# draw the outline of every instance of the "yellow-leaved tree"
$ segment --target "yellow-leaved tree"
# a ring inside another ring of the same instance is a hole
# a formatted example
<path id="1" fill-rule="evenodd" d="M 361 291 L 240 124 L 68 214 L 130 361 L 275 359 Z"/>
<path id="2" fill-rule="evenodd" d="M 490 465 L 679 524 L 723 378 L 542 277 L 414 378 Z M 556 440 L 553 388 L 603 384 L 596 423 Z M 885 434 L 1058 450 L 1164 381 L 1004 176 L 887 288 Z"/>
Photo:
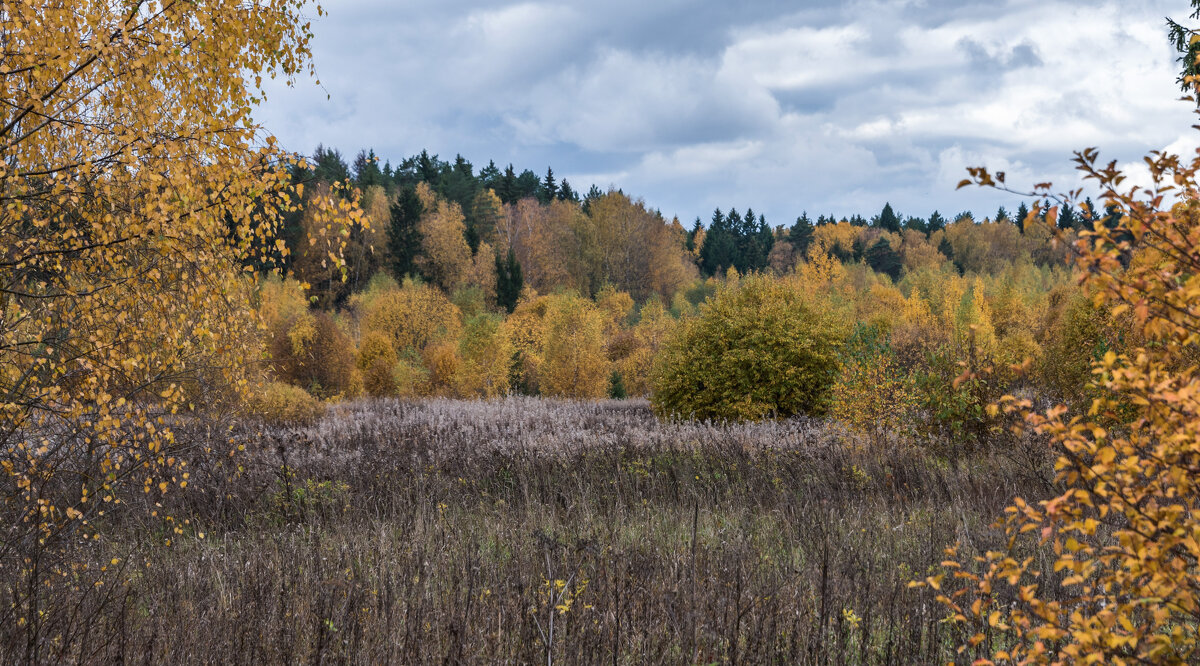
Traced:
<path id="1" fill-rule="evenodd" d="M 1123 217 L 1100 222 L 1073 241 L 1077 275 L 1084 293 L 1096 309 L 1130 320 L 1131 341 L 1122 352 L 1110 350 L 1093 365 L 1092 402 L 1083 414 L 1061 405 L 1038 413 L 1029 401 L 1010 397 L 991 409 L 1018 416 L 1020 425 L 1048 438 L 1057 454 L 1058 495 L 1034 505 L 1017 498 L 1002 519 L 1008 545 L 964 563 L 956 548 L 949 549 L 948 571 L 924 580 L 969 630 L 962 652 L 982 663 L 1195 663 L 1200 657 L 1200 400 L 1200 188 L 1197 183 L 1200 156 L 1187 160 L 1160 152 L 1147 157 L 1151 184 L 1131 187 L 1114 163 L 1098 167 L 1096 150 L 1076 154 L 1077 167 L 1102 190 L 1104 204 L 1119 207 Z M 1004 187 L 1004 175 L 972 168 L 972 179 L 978 184 Z M 1044 224 L 1053 225 L 1058 212 L 1055 206 Z M 1038 187 L 1041 198 L 1050 196 L 1049 185 Z M 1025 226 L 1039 224 L 1032 213 Z"/>
<path id="2" fill-rule="evenodd" d="M 252 120 L 251 109 L 264 95 L 260 76 L 293 78 L 307 73 L 310 35 L 301 0 L 199 0 L 0 2 L 0 245 L 0 575 L 0 652 L 27 663 L 67 658 L 91 607 L 86 596 L 55 595 L 65 585 L 85 595 L 105 573 L 74 567 L 73 550 L 98 539 L 96 517 L 173 493 L 189 483 L 188 459 L 200 445 L 179 433 L 190 419 L 185 413 L 231 403 L 245 390 L 247 364 L 258 357 L 251 281 L 242 266 L 277 251 L 274 236 L 282 215 L 299 200 L 286 167 L 291 160 Z M 327 196 L 309 202 L 322 215 L 353 219 L 348 198 Z M 330 264 L 340 264 L 341 244 L 333 239 L 323 243 Z"/>

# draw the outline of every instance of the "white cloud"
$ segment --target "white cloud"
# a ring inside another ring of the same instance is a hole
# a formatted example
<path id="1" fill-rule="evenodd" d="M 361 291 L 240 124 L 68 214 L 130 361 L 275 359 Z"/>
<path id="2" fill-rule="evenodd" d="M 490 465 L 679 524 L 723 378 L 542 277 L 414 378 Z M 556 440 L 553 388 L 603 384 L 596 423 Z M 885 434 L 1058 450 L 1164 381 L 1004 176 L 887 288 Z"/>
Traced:
<path id="1" fill-rule="evenodd" d="M 1174 56 L 1167 44 L 1161 16 L 1179 11 L 1178 2 L 1028 0 L 947 2 L 829 2 L 797 14 L 770 2 L 728 4 L 721 0 L 644 2 L 457 2 L 421 5 L 409 14 L 380 1 L 317 24 L 317 64 L 327 90 L 277 94 L 260 115 L 287 145 L 308 150 L 320 140 L 349 152 L 368 146 L 395 159 L 427 147 L 444 155 L 459 151 L 479 163 L 491 158 L 539 170 L 550 164 L 577 186 L 615 184 L 680 217 L 707 216 L 713 206 L 751 205 L 779 224 L 803 211 L 871 213 L 888 199 L 908 213 L 995 206 L 1004 196 L 977 190 L 954 192 L 967 164 L 1007 170 L 1014 186 L 1049 179 L 1072 185 L 1071 150 L 1098 145 L 1123 163 L 1134 164 L 1145 150 L 1170 144 L 1193 147 L 1190 109 L 1176 100 Z"/>

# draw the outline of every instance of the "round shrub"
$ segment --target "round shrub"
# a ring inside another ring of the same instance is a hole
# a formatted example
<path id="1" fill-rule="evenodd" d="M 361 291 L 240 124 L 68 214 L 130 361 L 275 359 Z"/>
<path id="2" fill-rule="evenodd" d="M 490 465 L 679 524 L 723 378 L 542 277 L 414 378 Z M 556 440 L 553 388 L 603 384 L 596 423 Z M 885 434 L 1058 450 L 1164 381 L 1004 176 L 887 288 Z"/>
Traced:
<path id="1" fill-rule="evenodd" d="M 324 410 L 324 404 L 301 388 L 280 382 L 273 381 L 267 383 L 249 397 L 247 402 L 250 413 L 261 418 L 270 424 L 299 425 L 311 423 L 321 416 Z"/>
<path id="2" fill-rule="evenodd" d="M 842 336 L 826 323 L 795 288 L 762 276 L 752 275 L 740 280 L 737 285 L 722 287 L 712 299 L 701 306 L 698 316 L 683 321 L 667 339 L 652 368 L 652 405 L 660 416 L 669 417 L 742 421 L 799 414 L 821 414 L 826 412 L 830 390 L 838 371 L 837 353 Z"/>

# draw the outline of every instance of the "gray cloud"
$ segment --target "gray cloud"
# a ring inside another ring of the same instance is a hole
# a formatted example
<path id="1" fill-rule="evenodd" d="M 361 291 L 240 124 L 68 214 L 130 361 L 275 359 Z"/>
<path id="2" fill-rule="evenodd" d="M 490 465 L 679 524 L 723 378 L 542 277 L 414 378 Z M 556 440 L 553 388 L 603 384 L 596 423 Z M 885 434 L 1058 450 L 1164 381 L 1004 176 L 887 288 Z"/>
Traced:
<path id="1" fill-rule="evenodd" d="M 360 0 L 333 6 L 331 16 L 316 21 L 315 58 L 322 85 L 273 90 L 257 117 L 289 147 L 308 151 L 320 141 L 350 154 L 367 146 L 394 160 L 427 148 L 448 157 L 458 151 L 481 167 L 490 159 L 541 170 L 548 164 L 578 187 L 618 185 L 671 215 L 706 218 L 714 206 L 750 206 L 783 224 L 803 210 L 841 214 L 873 212 L 888 200 L 910 214 L 993 208 L 1012 199 L 992 192 L 953 190 L 966 165 L 984 164 L 1009 171 L 1010 182 L 1076 182 L 1069 161 L 1071 150 L 1100 145 L 1113 157 L 1132 164 L 1148 148 L 1192 147 L 1190 108 L 1175 101 L 1174 64 L 1160 17 L 1179 10 L 1178 2 L 917 0 L 781 1 L 652 0 L 497 2 Z"/>

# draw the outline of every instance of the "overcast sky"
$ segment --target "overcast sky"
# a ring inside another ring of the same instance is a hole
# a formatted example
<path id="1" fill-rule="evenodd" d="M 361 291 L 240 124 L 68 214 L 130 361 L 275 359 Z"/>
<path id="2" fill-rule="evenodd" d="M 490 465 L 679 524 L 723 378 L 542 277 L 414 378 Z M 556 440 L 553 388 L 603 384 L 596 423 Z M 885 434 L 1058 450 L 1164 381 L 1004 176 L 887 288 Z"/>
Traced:
<path id="1" fill-rule="evenodd" d="M 349 161 L 363 147 L 395 162 L 424 148 L 450 161 L 458 152 L 480 168 L 490 160 L 543 173 L 548 165 L 576 188 L 619 186 L 671 217 L 708 219 L 714 207 L 753 207 L 773 224 L 789 223 L 800 213 L 873 214 L 888 200 L 903 214 L 926 215 L 935 208 L 948 215 L 969 208 L 990 216 L 998 204 L 1020 201 L 994 192 L 954 189 L 969 164 L 1008 171 L 1010 183 L 1076 184 L 1070 151 L 1097 145 L 1103 158 L 1135 163 L 1149 149 L 1194 150 L 1191 107 L 1178 101 L 1175 55 L 1166 41 L 1165 16 L 1186 17 L 1187 0 L 1088 1 L 1022 0 L 904 0 L 783 2 L 776 0 L 587 0 L 575 2 L 525 2 L 446 0 L 345 0 L 328 5 L 329 16 L 315 20 L 314 56 L 321 86 L 302 80 L 295 89 L 275 88 L 255 117 L 289 149 L 309 153 L 319 143 L 339 148 Z"/>

